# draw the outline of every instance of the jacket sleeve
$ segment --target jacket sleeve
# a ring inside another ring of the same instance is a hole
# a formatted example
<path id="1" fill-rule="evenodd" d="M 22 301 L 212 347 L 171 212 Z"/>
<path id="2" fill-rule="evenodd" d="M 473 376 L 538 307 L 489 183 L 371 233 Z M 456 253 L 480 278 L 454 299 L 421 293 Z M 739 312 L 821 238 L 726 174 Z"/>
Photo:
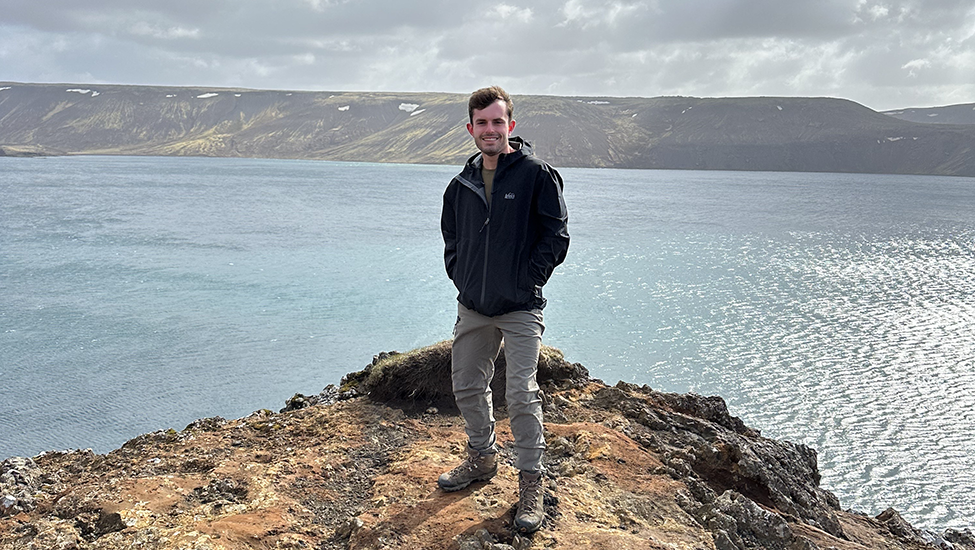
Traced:
<path id="1" fill-rule="evenodd" d="M 562 192 L 563 182 L 560 174 L 552 167 L 546 165 L 538 172 L 536 183 L 539 189 L 534 210 L 538 232 L 537 238 L 532 247 L 529 266 L 532 282 L 538 286 L 543 286 L 551 276 L 555 268 L 564 261 L 568 248 L 570 239 L 567 229 L 568 216 Z"/>
<path id="2" fill-rule="evenodd" d="M 445 246 L 444 253 L 445 266 L 448 277 L 452 280 L 454 279 L 454 270 L 456 263 L 456 211 L 453 204 L 452 197 L 452 191 L 454 187 L 453 182 L 448 187 L 443 196 L 443 208 L 441 218 L 441 229 Z"/>

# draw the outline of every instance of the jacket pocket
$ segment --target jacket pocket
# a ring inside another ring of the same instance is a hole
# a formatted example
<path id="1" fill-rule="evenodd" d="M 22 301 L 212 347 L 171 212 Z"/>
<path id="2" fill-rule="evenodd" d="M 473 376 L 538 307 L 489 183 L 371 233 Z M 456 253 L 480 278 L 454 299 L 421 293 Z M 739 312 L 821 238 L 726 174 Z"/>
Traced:
<path id="1" fill-rule="evenodd" d="M 516 301 L 520 304 L 525 304 L 530 302 L 535 292 L 535 285 L 532 281 L 529 264 L 526 260 L 519 263 L 517 282 L 517 294 Z"/>

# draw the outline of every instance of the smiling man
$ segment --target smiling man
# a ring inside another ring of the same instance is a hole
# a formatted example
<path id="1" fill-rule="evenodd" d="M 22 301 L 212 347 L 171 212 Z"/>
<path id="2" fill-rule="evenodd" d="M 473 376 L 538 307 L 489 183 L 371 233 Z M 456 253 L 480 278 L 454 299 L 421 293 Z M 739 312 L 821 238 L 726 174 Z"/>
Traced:
<path id="1" fill-rule="evenodd" d="M 515 126 L 512 101 L 504 90 L 496 86 L 475 91 L 470 98 L 468 130 L 480 152 L 469 158 L 462 172 L 451 181 L 444 194 L 441 227 L 445 245 L 445 269 L 459 292 L 452 353 L 452 385 L 455 399 L 465 421 L 468 444 L 466 461 L 439 477 L 438 484 L 445 491 L 461 490 L 473 482 L 490 480 L 497 472 L 497 449 L 490 383 L 494 374 L 494 364 L 503 343 L 506 363 L 506 400 L 519 473 L 519 503 L 514 522 L 516 530 L 535 532 L 543 522 L 542 454 L 545 447 L 542 420 L 542 402 L 536 378 L 543 326 L 543 287 L 568 250 L 567 212 L 562 194 L 563 180 L 556 170 L 533 155 L 530 143 L 510 135 Z"/>

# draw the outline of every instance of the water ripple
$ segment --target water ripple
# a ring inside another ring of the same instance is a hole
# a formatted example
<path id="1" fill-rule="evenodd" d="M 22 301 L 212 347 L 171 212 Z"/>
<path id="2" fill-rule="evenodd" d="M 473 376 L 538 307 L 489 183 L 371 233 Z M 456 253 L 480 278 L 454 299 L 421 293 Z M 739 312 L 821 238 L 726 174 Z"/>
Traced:
<path id="1" fill-rule="evenodd" d="M 643 382 L 668 391 L 694 391 L 725 396 L 733 412 L 768 436 L 804 443 L 818 450 L 823 485 L 837 494 L 844 505 L 875 514 L 892 505 L 918 526 L 966 528 L 975 514 L 975 483 L 970 466 L 975 450 L 975 300 L 975 234 L 968 232 L 920 232 L 909 238 L 870 239 L 860 236 L 797 232 L 777 239 L 756 235 L 693 235 L 648 241 L 636 248 L 601 250 L 592 266 L 584 262 L 561 275 L 570 279 L 587 271 L 603 274 L 591 296 L 590 313 L 609 320 L 604 332 L 620 336 L 603 347 L 619 351 L 593 370 L 610 378 Z"/>
<path id="2" fill-rule="evenodd" d="M 975 453 L 973 411 L 975 407 L 975 346 L 971 328 L 975 319 L 975 257 L 966 238 L 951 237 L 874 242 L 834 240 L 819 243 L 816 236 L 796 235 L 791 247 L 774 249 L 764 260 L 748 266 L 752 277 L 738 282 L 748 296 L 734 308 L 736 318 L 721 336 L 709 335 L 720 344 L 706 347 L 709 358 L 745 379 L 737 384 L 743 394 L 733 405 L 740 414 L 772 436 L 801 441 L 819 449 L 823 482 L 846 503 L 870 503 L 870 512 L 914 502 L 936 503 L 905 511 L 908 516 L 933 525 L 965 527 L 975 511 L 969 497 L 974 486 L 961 479 Z"/>

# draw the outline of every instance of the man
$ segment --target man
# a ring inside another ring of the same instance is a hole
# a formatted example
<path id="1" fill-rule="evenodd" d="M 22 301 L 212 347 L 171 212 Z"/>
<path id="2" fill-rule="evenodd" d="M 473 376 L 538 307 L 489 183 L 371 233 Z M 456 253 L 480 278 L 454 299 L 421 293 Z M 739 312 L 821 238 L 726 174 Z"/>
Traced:
<path id="1" fill-rule="evenodd" d="M 519 472 L 519 501 L 514 527 L 523 532 L 536 532 L 543 520 L 542 455 L 544 448 L 541 399 L 536 374 L 544 324 L 542 310 L 545 304 L 541 289 L 565 257 L 569 242 L 561 176 L 555 169 L 533 156 L 530 144 L 518 137 L 508 137 L 515 126 L 511 98 L 498 86 L 476 90 L 470 97 L 468 130 L 480 152 L 469 159 L 462 172 L 452 180 L 445 191 L 441 225 L 445 246 L 445 269 L 458 290 L 458 312 L 452 348 L 452 385 L 455 399 L 464 419 L 468 438 L 467 459 L 457 467 L 439 477 L 438 484 L 444 491 L 456 491 L 476 481 L 489 481 L 497 472 L 497 450 L 490 384 L 494 374 L 494 365 L 503 341 L 506 363 L 506 399 Z"/>

